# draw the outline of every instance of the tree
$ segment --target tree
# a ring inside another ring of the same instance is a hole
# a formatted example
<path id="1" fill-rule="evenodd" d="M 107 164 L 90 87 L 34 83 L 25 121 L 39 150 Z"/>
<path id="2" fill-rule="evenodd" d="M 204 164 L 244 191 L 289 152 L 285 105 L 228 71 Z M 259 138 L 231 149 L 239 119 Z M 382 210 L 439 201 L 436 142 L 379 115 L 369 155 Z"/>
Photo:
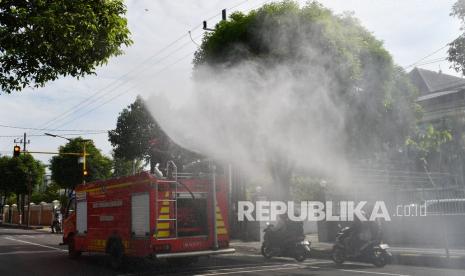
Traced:
<path id="1" fill-rule="evenodd" d="M 60 199 L 60 192 L 59 194 L 60 187 L 55 183 L 53 182 L 47 186 L 44 191 L 34 191 L 32 195 L 32 201 L 37 204 L 41 202 L 52 202 L 52 201 Z"/>
<path id="2" fill-rule="evenodd" d="M 46 82 L 54 80 L 61 76 L 81 77 L 94 73 L 95 67 L 106 63 L 111 56 L 121 55 L 121 45 L 129 46 L 132 42 L 129 37 L 130 33 L 127 27 L 127 21 L 123 16 L 127 12 L 122 0 L 108 0 L 92 1 L 78 0 L 69 2 L 54 0 L 46 1 L 42 0 L 30 1 L 6 0 L 0 2 L 0 84 L 3 92 L 8 93 L 30 86 L 37 87 L 44 86 Z"/>
<path id="3" fill-rule="evenodd" d="M 6 204 L 5 202 L 11 193 L 13 189 L 9 180 L 6 176 L 7 176 L 8 172 L 8 163 L 11 157 L 3 156 L 1 157 L 0 158 L 0 202 L 2 202 L 2 204 Z M 0 206 L 0 210 L 3 214 L 3 206 L 4 205 Z"/>
<path id="4" fill-rule="evenodd" d="M 266 162 L 279 196 L 283 198 L 289 197 L 289 184 L 294 168 L 303 164 L 297 164 L 299 152 L 293 146 L 300 133 L 314 133 L 314 137 L 332 145 L 334 149 L 351 160 L 375 159 L 387 152 L 396 151 L 405 144 L 405 139 L 412 130 L 421 111 L 415 103 L 414 89 L 402 69 L 395 66 L 390 55 L 383 45 L 350 14 L 336 15 L 314 0 L 301 8 L 293 0 L 265 5 L 247 14 L 233 13 L 228 21 L 221 21 L 212 32 L 206 34 L 194 58 L 194 77 L 201 85 L 205 78 L 205 67 L 213 68 L 207 73 L 228 72 L 234 74 L 241 70 L 252 76 L 250 88 L 241 95 L 257 105 L 244 112 L 253 119 L 261 105 L 271 102 L 270 98 L 284 96 L 283 104 L 273 107 L 283 114 L 270 119 L 275 125 L 273 131 L 266 132 L 265 138 L 257 139 L 249 148 L 261 148 L 267 153 Z M 277 94 L 272 86 L 268 89 L 261 89 L 262 81 L 271 83 L 282 74 L 282 81 L 291 83 Z M 254 132 L 263 122 L 258 120 L 246 128 L 247 132 Z M 331 131 L 337 128 L 341 121 L 339 114 L 343 117 L 342 131 Z M 235 93 L 234 89 L 225 90 L 230 93 Z M 301 150 L 308 144 L 302 143 Z M 278 140 L 279 135 L 285 137 Z M 325 101 L 332 104 L 325 105 Z"/>
<path id="5" fill-rule="evenodd" d="M 131 160 L 127 160 L 113 156 L 113 176 L 116 177 L 120 177 L 124 176 L 133 175 L 134 173 L 138 173 L 143 171 L 143 164 L 142 160 L 136 160 L 136 163 Z"/>
<path id="6" fill-rule="evenodd" d="M 141 160 L 149 161 L 152 173 L 157 162 L 164 166 L 168 160 L 173 160 L 178 164 L 182 164 L 197 159 L 197 155 L 182 148 L 173 142 L 164 132 L 150 113 L 145 104 L 142 98 L 138 96 L 135 101 L 121 112 L 117 120 L 117 124 L 114 130 L 109 131 L 109 140 L 114 148 L 114 154 L 115 160 L 123 159 L 121 160 L 132 161 L 134 165 Z"/>
<path id="7" fill-rule="evenodd" d="M 36 160 L 29 154 L 22 154 L 18 157 L 11 158 L 9 157 L 4 157 L 0 158 L 0 178 L 1 188 L 5 197 L 11 192 L 16 194 L 17 202 L 19 211 L 24 214 L 25 195 L 29 194 L 36 185 L 40 184 L 45 173 L 45 169 L 41 162 Z"/>
<path id="8" fill-rule="evenodd" d="M 465 32 L 457 38 L 449 44 L 448 56 L 447 60 L 453 64 L 452 67 L 458 72 L 465 74 Z M 465 31 L 465 0 L 459 0 L 452 6 L 452 11 L 450 15 L 458 18 L 461 22 L 461 31 Z"/>
<path id="9" fill-rule="evenodd" d="M 109 158 L 102 155 L 99 149 L 96 148 L 92 141 L 86 140 L 79 137 L 71 140 L 66 145 L 59 148 L 59 153 L 82 153 L 83 151 L 84 143 L 86 143 L 86 151 L 88 155 L 86 161 L 86 167 L 89 175 L 85 177 L 83 175 L 83 165 L 78 162 L 78 156 L 68 155 L 58 155 L 53 157 L 50 162 L 51 164 L 52 180 L 62 188 L 73 190 L 79 184 L 83 183 L 83 181 L 92 181 L 106 179 L 111 176 L 111 172 L 112 162 Z"/>

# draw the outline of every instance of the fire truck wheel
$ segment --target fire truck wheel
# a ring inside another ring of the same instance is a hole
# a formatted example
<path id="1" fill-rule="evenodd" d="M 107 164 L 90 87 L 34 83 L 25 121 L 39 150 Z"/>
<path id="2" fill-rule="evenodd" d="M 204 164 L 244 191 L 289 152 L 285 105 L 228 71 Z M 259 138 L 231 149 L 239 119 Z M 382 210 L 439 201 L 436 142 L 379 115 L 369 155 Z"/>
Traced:
<path id="1" fill-rule="evenodd" d="M 124 249 L 122 243 L 120 239 L 112 239 L 108 241 L 108 243 L 107 252 L 110 259 L 110 264 L 113 269 L 117 269 L 120 268 L 123 262 L 124 253 Z"/>
<path id="2" fill-rule="evenodd" d="M 81 255 L 81 251 L 77 251 L 75 248 L 75 242 L 74 235 L 70 235 L 68 238 L 67 245 L 68 243 L 68 255 L 70 259 L 76 259 Z"/>

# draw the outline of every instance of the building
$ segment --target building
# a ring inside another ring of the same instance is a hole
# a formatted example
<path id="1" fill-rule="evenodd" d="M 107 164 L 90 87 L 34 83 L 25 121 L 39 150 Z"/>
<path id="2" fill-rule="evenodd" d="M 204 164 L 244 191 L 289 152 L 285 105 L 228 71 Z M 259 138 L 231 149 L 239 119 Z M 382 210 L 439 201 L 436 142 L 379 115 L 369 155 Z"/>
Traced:
<path id="1" fill-rule="evenodd" d="M 423 122 L 433 123 L 434 124 L 440 122 L 445 119 L 451 118 L 455 118 L 463 121 L 465 117 L 465 79 L 441 73 L 419 68 L 414 68 L 409 74 L 412 83 L 416 86 L 419 91 L 419 96 L 416 102 L 421 105 L 424 111 Z"/>

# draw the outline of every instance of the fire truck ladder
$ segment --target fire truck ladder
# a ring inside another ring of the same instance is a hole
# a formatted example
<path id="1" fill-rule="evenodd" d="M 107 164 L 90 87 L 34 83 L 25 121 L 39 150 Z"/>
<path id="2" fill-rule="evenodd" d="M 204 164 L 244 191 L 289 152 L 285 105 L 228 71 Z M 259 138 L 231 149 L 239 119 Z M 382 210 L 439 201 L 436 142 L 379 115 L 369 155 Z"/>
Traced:
<path id="1" fill-rule="evenodd" d="M 177 221 L 178 213 L 177 198 L 178 192 L 177 169 L 176 164 L 172 161 L 167 162 L 167 174 L 173 179 L 169 180 L 161 179 L 157 181 L 155 211 L 156 209 L 156 233 L 155 235 L 158 240 L 163 239 L 178 238 L 178 225 Z M 158 194 L 160 189 L 160 185 L 167 185 L 167 190 L 163 191 L 163 198 L 160 199 Z M 174 234 L 172 231 L 172 226 L 174 223 Z M 170 216 L 174 213 L 174 217 Z M 172 187 L 174 184 L 174 190 Z M 161 209 L 160 206 L 160 202 L 161 204 Z"/>

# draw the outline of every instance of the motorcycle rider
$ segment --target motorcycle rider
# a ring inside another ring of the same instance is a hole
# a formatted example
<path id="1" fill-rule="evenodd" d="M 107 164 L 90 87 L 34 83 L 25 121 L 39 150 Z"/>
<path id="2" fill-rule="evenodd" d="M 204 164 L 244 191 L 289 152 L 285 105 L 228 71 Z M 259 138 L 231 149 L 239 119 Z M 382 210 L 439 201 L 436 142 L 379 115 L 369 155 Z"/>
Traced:
<path id="1" fill-rule="evenodd" d="M 301 238 L 304 236 L 303 226 L 303 222 L 299 221 L 294 221 L 290 220 L 287 214 L 283 214 L 278 216 L 278 220 L 276 225 L 271 229 L 273 234 L 273 242 L 274 242 L 281 247 L 282 246 L 289 243 Z"/>
<path id="2" fill-rule="evenodd" d="M 358 255 L 361 244 L 361 241 L 360 236 L 364 225 L 358 216 L 354 216 L 354 219 L 350 227 L 349 237 L 344 240 L 345 246 L 350 255 Z M 362 215 L 365 216 L 365 212 L 361 211 Z"/>
<path id="3" fill-rule="evenodd" d="M 367 243 L 376 239 L 381 239 L 381 226 L 379 220 L 375 221 L 370 221 L 366 220 L 362 222 L 359 217 L 355 216 L 351 226 L 349 236 L 345 241 L 345 245 L 348 250 L 349 254 L 355 256 L 359 255 L 361 250 Z M 365 211 L 361 211 L 362 215 L 367 218 Z"/>
<path id="4" fill-rule="evenodd" d="M 62 217 L 61 212 L 57 209 L 55 209 L 54 212 L 54 218 L 52 222 L 51 228 L 52 232 L 53 233 L 57 232 L 58 234 L 61 230 L 61 223 Z"/>

